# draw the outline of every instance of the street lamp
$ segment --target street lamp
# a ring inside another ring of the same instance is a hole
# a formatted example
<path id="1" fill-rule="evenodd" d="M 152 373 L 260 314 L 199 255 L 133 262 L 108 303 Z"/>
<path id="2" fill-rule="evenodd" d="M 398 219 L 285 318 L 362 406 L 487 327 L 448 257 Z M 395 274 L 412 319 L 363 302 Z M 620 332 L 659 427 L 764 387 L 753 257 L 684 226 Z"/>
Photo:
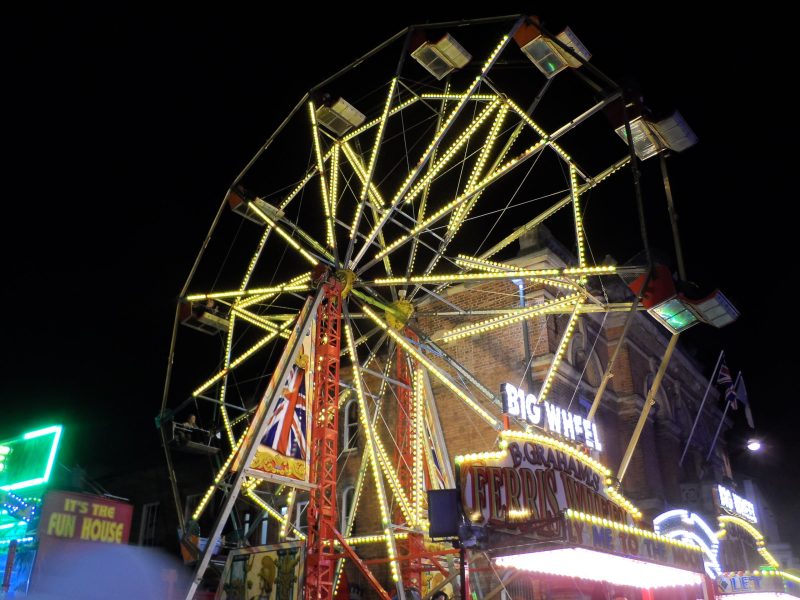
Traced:
<path id="1" fill-rule="evenodd" d="M 747 443 L 747 447 L 751 452 L 755 452 L 759 451 L 762 447 L 761 441 L 756 438 L 750 438 Z"/>

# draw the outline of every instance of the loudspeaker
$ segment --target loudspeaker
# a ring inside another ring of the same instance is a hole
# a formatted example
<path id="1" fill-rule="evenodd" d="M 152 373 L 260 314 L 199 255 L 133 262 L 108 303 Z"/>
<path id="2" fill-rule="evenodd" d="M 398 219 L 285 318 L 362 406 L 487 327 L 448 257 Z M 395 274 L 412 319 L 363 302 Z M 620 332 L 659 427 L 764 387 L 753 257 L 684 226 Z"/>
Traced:
<path id="1" fill-rule="evenodd" d="M 430 529 L 429 534 L 432 539 L 451 538 L 457 537 L 460 520 L 460 509 L 458 499 L 458 489 L 445 489 L 443 490 L 430 490 L 427 492 L 428 502 L 428 519 L 430 523 Z"/>

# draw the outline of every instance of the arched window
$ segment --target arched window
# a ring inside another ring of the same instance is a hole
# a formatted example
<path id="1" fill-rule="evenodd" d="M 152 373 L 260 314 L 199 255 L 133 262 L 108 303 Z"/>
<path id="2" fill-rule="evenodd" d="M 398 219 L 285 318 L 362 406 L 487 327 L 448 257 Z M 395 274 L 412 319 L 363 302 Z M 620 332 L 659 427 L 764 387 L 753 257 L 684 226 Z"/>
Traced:
<path id="1" fill-rule="evenodd" d="M 359 423 L 358 406 L 357 399 L 354 398 L 347 402 L 344 409 L 342 435 L 342 450 L 352 450 L 357 448 Z"/>
<path id="2" fill-rule="evenodd" d="M 355 495 L 355 488 L 352 486 L 348 486 L 343 490 L 341 498 L 340 510 L 341 520 L 340 531 L 344 534 L 346 531 L 348 521 L 352 512 Z"/>

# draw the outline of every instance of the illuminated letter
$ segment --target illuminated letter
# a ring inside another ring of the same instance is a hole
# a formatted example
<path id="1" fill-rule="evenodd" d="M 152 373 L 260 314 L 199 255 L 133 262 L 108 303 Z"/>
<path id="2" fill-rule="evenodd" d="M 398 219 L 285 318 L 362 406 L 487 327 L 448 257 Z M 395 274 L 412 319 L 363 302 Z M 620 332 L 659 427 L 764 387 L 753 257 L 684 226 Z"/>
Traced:
<path id="1" fill-rule="evenodd" d="M 573 425 L 573 421 L 569 412 L 563 409 L 561 409 L 562 416 L 563 434 L 566 437 L 573 440 L 575 439 L 575 433 Z"/>
<path id="2" fill-rule="evenodd" d="M 546 401 L 544 401 L 547 418 L 547 426 L 550 431 L 560 434 L 561 432 L 560 413 L 560 409 Z"/>
<path id="3" fill-rule="evenodd" d="M 602 445 L 600 441 L 596 426 L 596 423 L 592 423 L 592 428 L 594 439 L 594 445 L 596 450 L 598 451 L 602 451 Z"/>
<path id="4" fill-rule="evenodd" d="M 527 394 L 525 402 L 525 407 L 527 414 L 527 420 L 534 425 L 539 425 L 541 417 L 541 410 L 537 402 L 536 396 L 532 394 Z"/>
<path id="5" fill-rule="evenodd" d="M 501 392 L 503 397 L 504 411 L 505 412 L 512 416 L 520 417 L 520 407 L 518 401 L 517 389 L 512 385 L 508 383 L 503 384 Z"/>

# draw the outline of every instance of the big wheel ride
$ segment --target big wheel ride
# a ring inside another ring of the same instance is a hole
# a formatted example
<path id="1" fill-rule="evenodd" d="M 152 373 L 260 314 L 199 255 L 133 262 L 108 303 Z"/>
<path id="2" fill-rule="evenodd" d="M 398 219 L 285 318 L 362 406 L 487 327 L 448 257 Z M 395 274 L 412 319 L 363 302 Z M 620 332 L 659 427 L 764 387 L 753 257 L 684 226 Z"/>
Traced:
<path id="1" fill-rule="evenodd" d="M 169 425 L 183 410 L 200 414 L 217 456 L 212 481 L 181 527 L 189 534 L 216 511 L 190 596 L 200 582 L 215 546 L 238 502 L 248 502 L 279 523 L 281 538 L 305 541 L 305 596 L 332 599 L 348 560 L 384 598 L 386 582 L 403 598 L 409 588 L 424 589 L 432 574 L 452 577 L 454 549 L 431 541 L 427 516 L 427 491 L 456 487 L 443 422 L 452 417 L 437 410 L 437 395 L 459 400 L 463 425 L 492 435 L 511 426 L 496 392 L 459 358 L 459 347 L 519 324 L 561 319 L 550 365 L 536 377 L 539 403 L 547 398 L 578 323 L 587 314 L 631 309 L 631 303 L 611 302 L 604 282 L 643 271 L 594 259 L 584 223 L 589 195 L 631 164 L 633 153 L 624 141 L 637 132 L 609 124 L 605 113 L 621 99 L 621 90 L 588 62 L 589 54 L 569 29 L 554 37 L 530 18 L 515 17 L 409 27 L 312 89 L 299 102 L 237 178 L 226 195 L 181 294 L 161 418 L 177 511 L 183 515 Z M 565 240 L 568 252 L 560 266 L 523 266 L 513 260 L 517 240 L 545 225 Z M 623 221 L 614 215 L 635 210 L 633 201 L 592 207 L 608 231 Z M 353 491 L 341 507 L 343 477 L 353 478 Z M 184 446 L 203 446 L 184 430 Z M 181 322 L 209 336 L 177 327 Z M 524 301 L 539 290 L 541 301 Z"/>

